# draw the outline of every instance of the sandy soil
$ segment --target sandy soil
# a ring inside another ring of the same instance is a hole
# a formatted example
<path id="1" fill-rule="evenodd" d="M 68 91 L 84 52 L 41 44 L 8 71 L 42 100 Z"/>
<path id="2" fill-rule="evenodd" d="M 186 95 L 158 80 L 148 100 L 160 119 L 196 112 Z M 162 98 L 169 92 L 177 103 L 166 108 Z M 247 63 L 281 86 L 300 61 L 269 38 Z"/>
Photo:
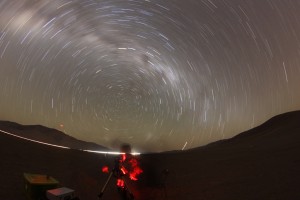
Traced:
<path id="1" fill-rule="evenodd" d="M 263 125 L 239 135 L 231 139 L 217 142 L 203 147 L 186 151 L 141 155 L 139 158 L 144 171 L 138 182 L 130 183 L 130 187 L 137 199 L 145 200 L 166 199 L 170 200 L 189 199 L 209 200 L 238 199 L 300 199 L 300 112 L 293 112 L 275 117 Z M 23 189 L 23 172 L 47 174 L 54 177 L 60 181 L 61 185 L 74 189 L 81 200 L 96 200 L 102 186 L 108 175 L 101 172 L 101 166 L 106 165 L 113 165 L 114 157 L 71 150 L 59 149 L 29 142 L 0 133 L 0 173 L 2 182 L 0 186 L 0 199 L 15 200 L 25 200 Z M 113 179 L 108 186 L 102 199 L 122 199 L 116 190 Z"/>

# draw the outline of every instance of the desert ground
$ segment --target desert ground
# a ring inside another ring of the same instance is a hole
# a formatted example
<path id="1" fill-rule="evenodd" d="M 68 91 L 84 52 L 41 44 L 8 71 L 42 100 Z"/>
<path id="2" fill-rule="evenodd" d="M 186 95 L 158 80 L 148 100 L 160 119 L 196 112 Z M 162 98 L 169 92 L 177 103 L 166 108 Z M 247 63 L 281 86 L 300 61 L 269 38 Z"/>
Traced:
<path id="1" fill-rule="evenodd" d="M 258 127 L 240 134 L 230 139 L 220 141 L 201 147 L 189 150 L 150 154 L 143 154 L 138 157 L 144 172 L 136 182 L 129 182 L 129 186 L 137 199 L 144 200 L 161 200 L 165 199 L 172 200 L 192 200 L 259 199 L 300 199 L 300 111 L 295 111 L 277 116 Z M 102 166 L 106 165 L 113 166 L 115 156 L 90 153 L 72 149 L 61 149 L 42 145 L 0 133 L 0 173 L 2 182 L 0 186 L 0 199 L 11 200 L 25 200 L 23 185 L 23 173 L 47 174 L 59 180 L 61 185 L 75 190 L 76 195 L 82 200 L 96 200 L 99 193 L 109 174 L 101 173 Z M 115 181 L 113 177 L 102 198 L 107 200 L 122 199 L 115 186 Z M 12 132 L 12 128 L 6 127 Z M 6 128 L 2 126 L 2 131 Z"/>

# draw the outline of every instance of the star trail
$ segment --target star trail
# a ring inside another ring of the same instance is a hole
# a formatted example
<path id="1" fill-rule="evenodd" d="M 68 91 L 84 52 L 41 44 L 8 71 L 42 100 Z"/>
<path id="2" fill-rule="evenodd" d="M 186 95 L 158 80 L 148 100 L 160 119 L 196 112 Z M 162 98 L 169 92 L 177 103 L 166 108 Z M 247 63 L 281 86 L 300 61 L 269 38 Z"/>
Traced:
<path id="1" fill-rule="evenodd" d="M 129 143 L 139 151 L 162 151 L 197 147 L 214 141 L 231 137 L 241 132 L 257 126 L 273 116 L 281 113 L 300 109 L 300 2 L 291 0 L 200 0 L 50 0 L 1 0 L 0 5 L 0 120 L 8 120 L 23 124 L 39 124 L 60 130 L 81 140 L 90 141 L 115 149 L 122 143 Z"/>

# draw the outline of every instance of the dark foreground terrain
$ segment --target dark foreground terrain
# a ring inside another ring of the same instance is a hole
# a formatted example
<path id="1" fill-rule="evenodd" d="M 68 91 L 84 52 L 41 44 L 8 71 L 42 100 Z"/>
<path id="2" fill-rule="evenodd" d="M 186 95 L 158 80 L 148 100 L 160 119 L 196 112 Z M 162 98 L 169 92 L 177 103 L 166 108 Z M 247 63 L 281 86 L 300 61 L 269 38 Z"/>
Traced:
<path id="1" fill-rule="evenodd" d="M 186 151 L 140 155 L 140 160 L 144 172 L 140 177 L 140 181 L 129 184 L 137 199 L 147 199 L 152 200 L 159 199 L 178 200 L 185 199 L 189 200 L 202 199 L 216 200 L 231 199 L 300 199 L 300 112 L 298 111 L 277 116 L 260 126 L 228 140 L 221 141 L 202 147 Z M 101 166 L 106 165 L 112 165 L 114 157 L 89 153 L 74 150 L 58 149 L 22 140 L 0 133 L 0 173 L 1 177 L 0 192 L 0 199 L 13 200 L 21 200 L 25 199 L 23 191 L 23 172 L 47 174 L 54 177 L 60 181 L 61 185 L 74 189 L 81 200 L 96 200 L 100 190 L 108 175 L 101 172 Z M 105 191 L 103 198 L 108 200 L 121 199 L 114 185 L 114 180 L 112 180 Z"/>

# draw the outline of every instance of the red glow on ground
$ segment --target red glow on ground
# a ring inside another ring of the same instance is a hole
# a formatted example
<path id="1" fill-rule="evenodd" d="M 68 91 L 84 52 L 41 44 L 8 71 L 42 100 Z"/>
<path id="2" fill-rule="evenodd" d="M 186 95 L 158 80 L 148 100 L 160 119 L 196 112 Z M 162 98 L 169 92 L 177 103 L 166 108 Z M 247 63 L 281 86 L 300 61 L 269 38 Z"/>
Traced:
<path id="1" fill-rule="evenodd" d="M 102 172 L 105 173 L 109 173 L 109 169 L 108 166 L 103 166 L 102 168 Z"/>

